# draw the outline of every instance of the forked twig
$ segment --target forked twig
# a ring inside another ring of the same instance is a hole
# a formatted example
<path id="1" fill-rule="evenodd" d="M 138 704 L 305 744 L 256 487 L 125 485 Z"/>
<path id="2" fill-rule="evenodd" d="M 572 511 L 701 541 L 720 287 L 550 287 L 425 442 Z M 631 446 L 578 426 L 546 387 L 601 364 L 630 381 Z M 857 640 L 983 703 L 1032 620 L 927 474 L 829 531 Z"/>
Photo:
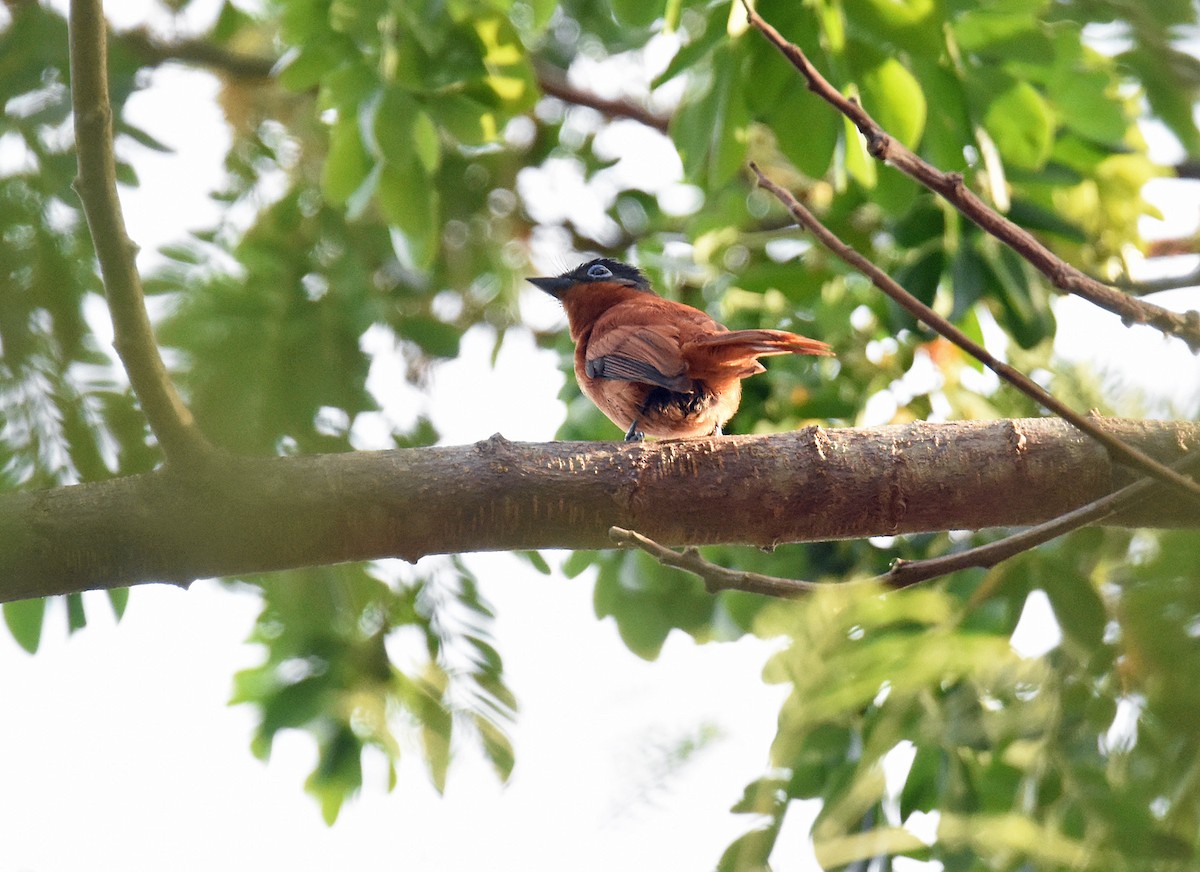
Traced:
<path id="1" fill-rule="evenodd" d="M 943 198 L 978 226 L 1010 247 L 1045 276 L 1061 291 L 1079 296 L 1119 316 L 1126 322 L 1147 324 L 1186 342 L 1193 351 L 1200 352 L 1200 311 L 1178 313 L 1126 294 L 1093 278 L 1059 258 L 1031 234 L 991 208 L 965 185 L 961 174 L 944 172 L 925 161 L 886 132 L 858 102 L 848 98 L 824 78 L 799 47 L 791 43 L 759 15 L 748 0 L 742 0 L 750 22 L 787 58 L 806 80 L 808 88 L 848 118 L 865 138 L 868 150 L 875 158 L 890 165 Z"/>

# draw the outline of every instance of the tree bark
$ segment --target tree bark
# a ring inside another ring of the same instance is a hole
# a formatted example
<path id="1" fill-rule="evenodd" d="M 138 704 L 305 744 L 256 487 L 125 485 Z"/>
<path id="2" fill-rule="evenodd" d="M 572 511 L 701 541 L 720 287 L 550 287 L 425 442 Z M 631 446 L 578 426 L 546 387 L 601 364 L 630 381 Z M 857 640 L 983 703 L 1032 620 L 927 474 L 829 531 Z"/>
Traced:
<path id="1" fill-rule="evenodd" d="M 810 427 L 791 433 L 647 443 L 511 443 L 498 435 L 473 445 L 287 458 L 217 457 L 203 468 L 171 469 L 103 482 L 0 497 L 0 601 L 154 582 L 186 583 L 198 577 L 234 575 L 345 561 L 488 550 L 612 547 L 607 532 L 614 525 L 639 531 L 667 545 L 734 543 L 768 547 L 777 543 L 1036 524 L 1093 500 L 1136 478 L 1087 437 L 1057 418 L 842 429 Z M 1105 428 L 1168 464 L 1200 444 L 1200 423 L 1106 420 Z M 1200 527 L 1200 504 L 1159 488 L 1149 498 L 1106 520 L 1111 526 Z"/>

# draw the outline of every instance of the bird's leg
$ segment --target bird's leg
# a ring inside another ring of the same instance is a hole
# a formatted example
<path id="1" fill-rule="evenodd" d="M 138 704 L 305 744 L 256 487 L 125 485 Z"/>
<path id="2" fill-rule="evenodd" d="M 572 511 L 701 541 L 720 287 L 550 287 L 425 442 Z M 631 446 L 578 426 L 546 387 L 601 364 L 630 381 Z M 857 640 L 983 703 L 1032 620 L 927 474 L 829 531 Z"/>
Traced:
<path id="1" fill-rule="evenodd" d="M 635 418 L 626 433 L 624 439 L 625 442 L 640 442 L 644 440 L 644 433 L 637 429 L 638 419 Z"/>
<path id="2" fill-rule="evenodd" d="M 710 435 L 715 437 L 718 436 L 722 436 L 723 434 L 722 428 L 720 424 L 716 424 L 714 428 Z"/>

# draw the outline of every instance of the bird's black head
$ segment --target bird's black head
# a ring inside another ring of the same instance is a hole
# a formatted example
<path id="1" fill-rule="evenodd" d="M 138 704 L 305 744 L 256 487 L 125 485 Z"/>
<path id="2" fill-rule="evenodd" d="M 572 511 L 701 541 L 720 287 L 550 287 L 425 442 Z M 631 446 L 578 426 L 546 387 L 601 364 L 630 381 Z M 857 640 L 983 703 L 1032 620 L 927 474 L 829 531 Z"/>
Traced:
<path id="1" fill-rule="evenodd" d="M 573 287 L 577 285 L 598 282 L 628 286 L 651 293 L 649 281 L 637 268 L 611 258 L 598 258 L 587 262 L 557 277 L 538 277 L 527 279 L 531 283 L 559 299 Z"/>

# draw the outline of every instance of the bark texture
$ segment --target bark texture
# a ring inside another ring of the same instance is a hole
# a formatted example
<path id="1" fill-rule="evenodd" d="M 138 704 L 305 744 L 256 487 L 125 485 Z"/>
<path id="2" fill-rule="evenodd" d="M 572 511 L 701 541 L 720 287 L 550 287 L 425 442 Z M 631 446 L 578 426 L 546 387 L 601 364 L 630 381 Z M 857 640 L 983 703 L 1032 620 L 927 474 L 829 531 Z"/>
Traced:
<path id="1" fill-rule="evenodd" d="M 666 545 L 732 543 L 755 545 L 1039 523 L 1097 498 L 1135 479 L 1090 439 L 1057 418 L 842 429 L 806 428 L 792 433 L 649 443 L 511 443 L 498 435 L 473 445 L 290 458 L 215 457 L 202 467 L 168 468 L 136 477 L 0 497 L 0 600 L 153 582 L 172 582 L 354 560 L 487 550 L 611 547 L 610 526 L 634 529 Z M 1109 420 L 1105 428 L 1168 464 L 1200 444 L 1200 423 Z M 1104 523 L 1129 526 L 1200 526 L 1200 505 L 1158 487 L 1148 498 Z"/>

